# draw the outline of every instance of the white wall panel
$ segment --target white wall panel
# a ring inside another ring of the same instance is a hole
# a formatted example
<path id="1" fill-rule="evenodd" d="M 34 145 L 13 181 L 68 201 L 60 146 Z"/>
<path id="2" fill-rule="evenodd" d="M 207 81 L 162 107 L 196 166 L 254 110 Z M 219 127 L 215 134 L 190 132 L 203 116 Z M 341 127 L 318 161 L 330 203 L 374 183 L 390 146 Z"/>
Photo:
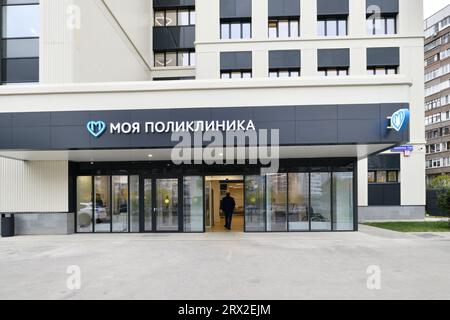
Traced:
<path id="1" fill-rule="evenodd" d="M 68 212 L 68 161 L 22 161 L 0 158 L 0 212 Z"/>

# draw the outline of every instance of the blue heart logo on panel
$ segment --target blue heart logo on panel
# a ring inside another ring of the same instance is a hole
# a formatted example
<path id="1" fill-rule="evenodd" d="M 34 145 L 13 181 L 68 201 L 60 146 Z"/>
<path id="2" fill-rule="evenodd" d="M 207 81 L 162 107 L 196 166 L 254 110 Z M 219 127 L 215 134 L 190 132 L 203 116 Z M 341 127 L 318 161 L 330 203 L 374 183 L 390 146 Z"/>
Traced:
<path id="1" fill-rule="evenodd" d="M 98 138 L 105 133 L 106 129 L 106 123 L 103 121 L 89 121 L 87 125 L 87 129 L 88 131 L 93 137 Z"/>
<path id="2" fill-rule="evenodd" d="M 399 132 L 405 128 L 409 121 L 410 113 L 408 109 L 401 109 L 393 114 L 391 118 L 391 127 L 398 132 Z"/>

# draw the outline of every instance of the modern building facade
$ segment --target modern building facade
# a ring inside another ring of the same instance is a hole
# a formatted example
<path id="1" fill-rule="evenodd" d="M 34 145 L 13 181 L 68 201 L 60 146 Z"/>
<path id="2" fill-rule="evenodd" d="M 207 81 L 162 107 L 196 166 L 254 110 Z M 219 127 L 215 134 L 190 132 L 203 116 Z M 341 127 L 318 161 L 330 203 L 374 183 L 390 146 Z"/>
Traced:
<path id="1" fill-rule="evenodd" d="M 24 2 L 11 0 L 3 3 L 2 82 L 0 96 L 0 213 L 16 213 L 16 231 L 20 234 L 159 232 L 206 232 L 221 222 L 216 213 L 221 194 L 233 188 L 242 190 L 242 232 L 267 232 L 355 231 L 360 220 L 385 219 L 403 219 L 423 217 L 425 204 L 425 154 L 424 123 L 422 0 L 45 0 Z M 174 148 L 179 142 L 174 136 L 186 134 L 191 141 L 181 149 L 191 156 L 181 164 L 174 160 Z M 204 152 L 212 139 L 228 133 L 243 134 L 246 138 L 220 142 L 210 154 Z M 259 148 L 264 143 L 280 146 L 270 159 Z M 280 161 L 276 172 L 266 172 L 268 159 Z M 225 163 L 219 160 L 231 154 L 237 155 L 240 161 Z M 391 148 L 408 145 L 408 152 L 393 152 Z M 245 139 L 259 137 L 258 144 Z"/>
<path id="2" fill-rule="evenodd" d="M 426 98 L 425 103 L 425 111 L 426 115 L 425 119 L 427 144 L 426 149 L 426 168 L 428 182 L 437 175 L 450 174 L 450 128 L 448 122 L 450 119 L 450 17 L 450 5 L 431 16 L 425 22 L 425 94 Z"/>

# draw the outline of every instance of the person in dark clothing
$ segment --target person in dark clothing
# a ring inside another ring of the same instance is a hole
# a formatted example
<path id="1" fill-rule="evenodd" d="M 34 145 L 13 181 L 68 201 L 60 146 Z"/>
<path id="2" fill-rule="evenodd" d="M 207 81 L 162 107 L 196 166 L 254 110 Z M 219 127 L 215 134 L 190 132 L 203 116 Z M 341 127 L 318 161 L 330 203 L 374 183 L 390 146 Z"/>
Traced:
<path id="1" fill-rule="evenodd" d="M 225 226 L 226 229 L 231 230 L 232 220 L 232 219 L 236 205 L 234 198 L 232 198 L 230 193 L 228 192 L 224 198 L 222 199 L 220 209 L 224 212 L 226 221 Z"/>

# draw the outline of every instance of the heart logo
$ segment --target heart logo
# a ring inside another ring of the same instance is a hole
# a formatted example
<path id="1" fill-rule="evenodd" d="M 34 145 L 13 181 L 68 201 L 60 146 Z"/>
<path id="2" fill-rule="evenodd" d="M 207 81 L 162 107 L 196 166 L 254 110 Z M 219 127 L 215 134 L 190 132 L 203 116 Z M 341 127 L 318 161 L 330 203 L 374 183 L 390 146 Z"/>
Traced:
<path id="1" fill-rule="evenodd" d="M 398 132 L 399 132 L 405 128 L 405 127 L 408 123 L 410 115 L 410 113 L 408 109 L 401 109 L 393 114 L 391 118 L 391 127 Z"/>
<path id="2" fill-rule="evenodd" d="M 105 133 L 106 129 L 106 123 L 103 121 L 89 121 L 87 125 L 87 129 L 88 131 L 93 137 L 98 138 Z"/>

